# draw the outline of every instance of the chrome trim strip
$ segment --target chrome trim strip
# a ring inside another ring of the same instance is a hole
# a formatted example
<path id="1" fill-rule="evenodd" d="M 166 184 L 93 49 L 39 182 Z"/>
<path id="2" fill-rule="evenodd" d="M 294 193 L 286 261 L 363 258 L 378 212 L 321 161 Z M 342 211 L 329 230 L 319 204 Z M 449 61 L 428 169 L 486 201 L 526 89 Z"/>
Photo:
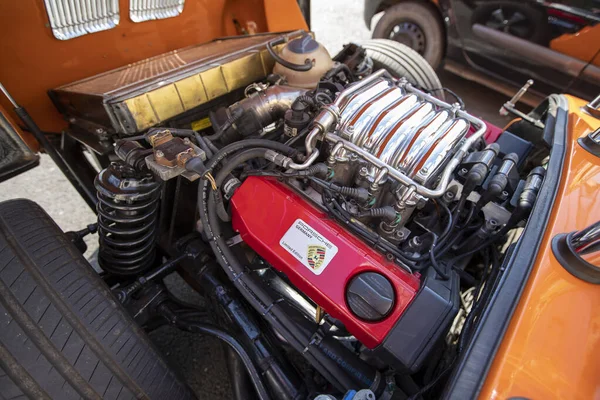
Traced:
<path id="1" fill-rule="evenodd" d="M 156 20 L 170 18 L 178 16 L 183 12 L 185 0 L 130 0 L 130 6 L 129 15 L 131 20 L 137 23 L 152 20 Z"/>
<path id="2" fill-rule="evenodd" d="M 574 232 L 570 238 L 571 244 L 577 254 L 582 255 L 592 253 L 600 250 L 600 221 L 599 221 L 579 231 Z"/>
<path id="3" fill-rule="evenodd" d="M 52 32 L 55 37 L 60 40 L 68 40 L 91 33 L 112 29 L 118 25 L 120 18 L 118 0 L 44 0 Z"/>

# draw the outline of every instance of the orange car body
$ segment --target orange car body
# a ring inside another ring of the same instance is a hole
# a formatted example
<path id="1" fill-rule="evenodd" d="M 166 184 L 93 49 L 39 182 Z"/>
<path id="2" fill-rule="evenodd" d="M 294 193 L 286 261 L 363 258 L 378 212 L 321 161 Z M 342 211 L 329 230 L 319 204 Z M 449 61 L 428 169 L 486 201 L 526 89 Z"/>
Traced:
<path id="1" fill-rule="evenodd" d="M 600 159 L 586 151 L 577 143 L 578 139 L 600 128 L 600 121 L 583 111 L 585 101 L 569 96 L 569 112 L 567 148 L 561 180 L 553 209 L 535 262 L 523 293 L 494 360 L 480 395 L 480 399 L 504 399 L 515 397 L 534 399 L 591 399 L 600 397 L 600 293 L 597 285 L 582 281 L 565 270 L 555 257 L 551 248 L 552 239 L 559 234 L 582 229 L 600 220 Z M 594 259 L 587 260 L 595 265 L 600 265 L 600 258 L 597 252 Z"/>
<path id="2" fill-rule="evenodd" d="M 537 399 L 587 399 L 600 397 L 600 291 L 598 287 L 575 278 L 564 269 L 553 256 L 550 243 L 555 235 L 583 228 L 600 219 L 600 159 L 590 154 L 578 145 L 577 139 L 600 127 L 599 120 L 582 111 L 584 101 L 569 96 L 569 113 L 567 149 L 559 190 L 535 264 L 480 393 L 482 399 L 504 399 L 515 396 Z M 43 130 L 49 132 L 60 132 L 66 125 L 46 94 L 49 89 L 153 56 L 219 37 L 241 34 L 239 28 L 251 27 L 258 32 L 288 31 L 308 28 L 294 0 L 250 0 L 188 1 L 180 17 L 135 24 L 122 14 L 120 24 L 115 28 L 67 41 L 60 41 L 53 37 L 43 2 L 39 0 L 21 0 L 0 2 L 0 40 L 3 58 L 0 68 L 0 81 L 21 105 L 25 106 Z M 11 104 L 4 98 L 0 98 L 0 111 L 12 110 Z M 37 150 L 37 143 L 29 135 L 23 135 L 30 147 Z M 129 0 L 120 0 L 121 9 L 127 11 Z"/>

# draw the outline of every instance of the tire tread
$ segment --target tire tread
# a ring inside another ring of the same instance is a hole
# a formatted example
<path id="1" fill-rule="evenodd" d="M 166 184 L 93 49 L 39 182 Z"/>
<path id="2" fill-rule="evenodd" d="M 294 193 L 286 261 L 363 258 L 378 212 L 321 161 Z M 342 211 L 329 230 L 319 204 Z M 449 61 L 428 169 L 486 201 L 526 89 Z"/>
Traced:
<path id="1" fill-rule="evenodd" d="M 165 386 L 172 386 L 184 393 L 183 398 L 193 398 L 191 392 L 173 373 L 142 331 L 118 303 L 104 283 L 45 212 L 36 204 L 27 200 L 11 200 L 0 204 L 0 328 L 0 390 L 8 398 L 83 398 L 87 399 L 118 398 L 160 399 Z M 124 355 L 121 351 L 128 346 L 132 348 Z M 141 361 L 145 361 L 142 368 L 137 368 Z M 141 359 L 135 360 L 141 352 Z"/>
<path id="2" fill-rule="evenodd" d="M 373 60 L 375 69 L 384 68 L 397 77 L 405 77 L 412 84 L 429 91 L 437 91 L 433 94 L 444 100 L 444 93 L 439 90 L 442 86 L 438 76 L 433 69 L 422 56 L 407 46 L 388 39 L 371 39 L 363 43 L 362 47 L 366 49 L 368 55 Z"/>

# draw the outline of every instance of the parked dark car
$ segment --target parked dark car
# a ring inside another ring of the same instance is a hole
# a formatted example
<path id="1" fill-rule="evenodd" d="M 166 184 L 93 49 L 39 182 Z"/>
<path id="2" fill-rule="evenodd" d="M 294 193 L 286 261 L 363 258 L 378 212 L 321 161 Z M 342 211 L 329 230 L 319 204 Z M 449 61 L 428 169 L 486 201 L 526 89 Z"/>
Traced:
<path id="1" fill-rule="evenodd" d="M 380 12 L 384 12 L 373 29 L 373 38 L 388 38 L 408 45 L 425 57 L 435 69 L 441 67 L 444 62 L 459 63 L 460 67 L 466 66 L 506 83 L 521 85 L 530 78 L 535 80 L 534 91 L 544 94 L 560 91 L 574 94 L 587 99 L 595 97 L 600 91 L 600 4 L 599 0 L 568 0 L 557 2 L 535 1 L 409 0 L 365 0 L 364 16 L 367 27 L 371 28 L 373 17 Z"/>

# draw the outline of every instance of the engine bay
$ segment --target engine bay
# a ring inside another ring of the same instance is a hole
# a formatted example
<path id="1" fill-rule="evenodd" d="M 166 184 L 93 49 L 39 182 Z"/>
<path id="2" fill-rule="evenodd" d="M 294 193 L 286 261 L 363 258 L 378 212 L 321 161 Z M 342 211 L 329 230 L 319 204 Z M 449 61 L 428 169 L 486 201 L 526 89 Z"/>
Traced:
<path id="1" fill-rule="evenodd" d="M 520 120 L 501 130 L 471 114 L 454 94 L 375 65 L 369 52 L 395 54 L 392 48 L 350 44 L 333 57 L 309 34 L 295 32 L 280 36 L 257 36 L 241 42 L 215 41 L 206 47 L 185 49 L 177 54 L 178 64 L 168 63 L 171 54 L 51 90 L 51 98 L 70 123 L 70 134 L 86 147 L 98 172 L 94 182 L 98 203 L 99 263 L 108 286 L 141 326 L 151 330 L 158 320 L 189 327 L 201 320 L 227 329 L 239 344 L 237 353 L 259 398 L 304 399 L 340 399 L 352 390 L 368 399 L 436 398 L 470 337 L 500 275 L 505 255 L 517 241 L 543 183 L 548 149 L 529 138 L 540 135 L 540 128 Z M 170 294 L 160 279 L 176 270 L 211 304 L 208 310 L 180 302 Z M 162 70 L 149 65 L 171 65 Z"/>

